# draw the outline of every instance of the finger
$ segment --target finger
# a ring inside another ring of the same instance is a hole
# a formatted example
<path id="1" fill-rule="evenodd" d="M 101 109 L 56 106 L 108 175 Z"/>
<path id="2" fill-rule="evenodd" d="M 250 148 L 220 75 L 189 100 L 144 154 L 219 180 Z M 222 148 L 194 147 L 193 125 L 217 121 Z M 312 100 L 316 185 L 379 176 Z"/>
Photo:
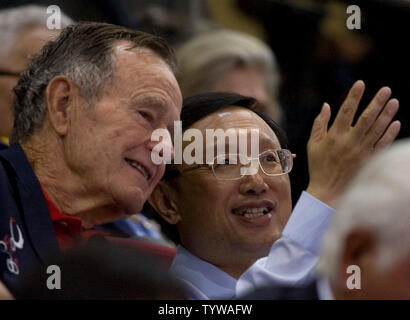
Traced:
<path id="1" fill-rule="evenodd" d="M 400 131 L 401 125 L 400 121 L 396 120 L 397 121 L 392 122 L 382 137 L 376 144 L 374 149 L 377 151 L 382 149 L 390 145 L 395 139 Z"/>
<path id="2" fill-rule="evenodd" d="M 391 95 L 391 89 L 388 87 L 384 87 L 379 90 L 370 103 L 360 116 L 355 126 L 354 131 L 357 138 L 360 139 L 364 136 L 376 120 L 380 113 L 386 105 L 387 102 Z"/>
<path id="3" fill-rule="evenodd" d="M 331 129 L 333 128 L 339 132 L 343 132 L 349 130 L 355 115 L 357 109 L 365 89 L 365 85 L 363 81 L 359 80 L 354 83 L 340 109 L 337 114 L 334 122 Z"/>
<path id="4" fill-rule="evenodd" d="M 322 107 L 321 111 L 317 117 L 315 119 L 312 128 L 311 135 L 311 139 L 316 141 L 319 140 L 326 135 L 331 114 L 330 108 L 329 104 L 325 103 L 324 103 Z"/>
<path id="5" fill-rule="evenodd" d="M 399 103 L 397 99 L 391 99 L 386 105 L 386 106 L 373 125 L 365 135 L 362 143 L 365 148 L 373 148 L 376 143 L 382 136 L 385 132 L 391 122 L 397 111 L 399 107 Z"/>

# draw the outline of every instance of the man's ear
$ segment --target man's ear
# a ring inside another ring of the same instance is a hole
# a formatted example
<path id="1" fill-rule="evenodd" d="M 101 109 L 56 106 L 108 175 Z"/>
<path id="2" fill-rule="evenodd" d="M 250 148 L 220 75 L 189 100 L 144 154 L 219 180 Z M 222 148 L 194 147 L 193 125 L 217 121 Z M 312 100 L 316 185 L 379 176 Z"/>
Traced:
<path id="1" fill-rule="evenodd" d="M 67 132 L 69 124 L 69 117 L 70 107 L 72 107 L 74 91 L 77 90 L 71 80 L 64 76 L 57 76 L 52 79 L 49 83 L 46 89 L 46 101 L 48 110 L 49 120 L 52 126 L 57 133 L 58 134 L 64 136 Z"/>
<path id="2" fill-rule="evenodd" d="M 178 211 L 177 207 L 175 203 L 172 199 L 172 192 L 170 186 L 164 182 L 160 182 L 155 188 L 148 200 L 151 205 L 156 211 L 158 213 L 170 224 L 174 224 L 178 223 L 181 219 L 181 217 Z"/>
<path id="3" fill-rule="evenodd" d="M 356 291 L 360 294 L 360 290 L 349 290 L 347 287 L 347 280 L 353 274 L 353 270 L 358 269 L 355 266 L 359 267 L 360 272 L 360 276 L 364 274 L 375 260 L 376 239 L 374 235 L 370 230 L 363 228 L 359 228 L 351 231 L 345 238 L 343 250 L 341 253 L 341 258 L 339 266 L 339 277 L 340 281 L 339 286 L 343 291 Z"/>

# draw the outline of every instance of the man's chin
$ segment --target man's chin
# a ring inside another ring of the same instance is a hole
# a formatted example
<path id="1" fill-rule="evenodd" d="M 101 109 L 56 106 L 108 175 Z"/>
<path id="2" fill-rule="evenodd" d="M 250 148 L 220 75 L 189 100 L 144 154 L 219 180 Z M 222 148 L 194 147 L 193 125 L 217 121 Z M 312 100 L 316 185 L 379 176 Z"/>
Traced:
<path id="1" fill-rule="evenodd" d="M 281 236 L 275 235 L 262 236 L 259 234 L 254 234 L 250 239 L 248 234 L 248 238 L 246 239 L 250 240 L 242 244 L 242 248 L 247 251 L 257 253 L 261 256 L 259 257 L 267 256 L 274 242 L 278 240 Z"/>
<path id="2" fill-rule="evenodd" d="M 147 192 L 143 192 L 142 190 L 137 189 L 127 193 L 124 192 L 123 194 L 118 197 L 116 202 L 119 208 L 119 211 L 123 214 L 127 216 L 129 216 L 140 212 L 142 209 L 145 203 L 148 199 L 149 194 Z"/>
<path id="3" fill-rule="evenodd" d="M 95 226 L 113 222 L 114 221 L 126 219 L 142 210 L 144 202 L 141 200 L 136 199 L 134 194 L 134 197 L 126 199 L 125 198 L 117 199 L 116 204 L 101 208 L 98 213 L 94 213 L 86 215 L 78 216 L 81 218 L 83 227 L 89 229 Z"/>

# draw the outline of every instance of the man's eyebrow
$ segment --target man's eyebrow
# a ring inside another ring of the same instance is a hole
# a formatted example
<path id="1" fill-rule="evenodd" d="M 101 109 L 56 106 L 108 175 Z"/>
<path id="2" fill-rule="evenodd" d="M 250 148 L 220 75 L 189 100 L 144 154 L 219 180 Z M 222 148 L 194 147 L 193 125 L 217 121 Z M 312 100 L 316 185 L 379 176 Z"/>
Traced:
<path id="1" fill-rule="evenodd" d="M 130 101 L 134 104 L 141 104 L 145 106 L 149 106 L 160 110 L 161 112 L 166 110 L 167 106 L 167 105 L 164 100 L 158 97 L 149 95 L 145 95 L 145 96 L 135 98 Z"/>

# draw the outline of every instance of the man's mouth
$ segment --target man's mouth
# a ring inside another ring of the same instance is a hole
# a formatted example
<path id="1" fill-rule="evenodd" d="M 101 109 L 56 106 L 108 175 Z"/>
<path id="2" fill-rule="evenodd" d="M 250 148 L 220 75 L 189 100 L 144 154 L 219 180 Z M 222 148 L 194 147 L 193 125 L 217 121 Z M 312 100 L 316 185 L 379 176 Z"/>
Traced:
<path id="1" fill-rule="evenodd" d="M 260 207 L 244 207 L 231 210 L 233 214 L 239 215 L 249 219 L 257 218 L 267 214 L 270 217 L 272 217 L 271 210 L 272 212 L 272 207 L 268 206 L 264 206 Z"/>
<path id="2" fill-rule="evenodd" d="M 126 158 L 125 157 L 126 162 L 131 166 L 139 171 L 146 179 L 148 181 L 150 180 L 151 176 L 147 168 L 146 168 L 140 163 L 134 160 L 133 160 Z"/>

